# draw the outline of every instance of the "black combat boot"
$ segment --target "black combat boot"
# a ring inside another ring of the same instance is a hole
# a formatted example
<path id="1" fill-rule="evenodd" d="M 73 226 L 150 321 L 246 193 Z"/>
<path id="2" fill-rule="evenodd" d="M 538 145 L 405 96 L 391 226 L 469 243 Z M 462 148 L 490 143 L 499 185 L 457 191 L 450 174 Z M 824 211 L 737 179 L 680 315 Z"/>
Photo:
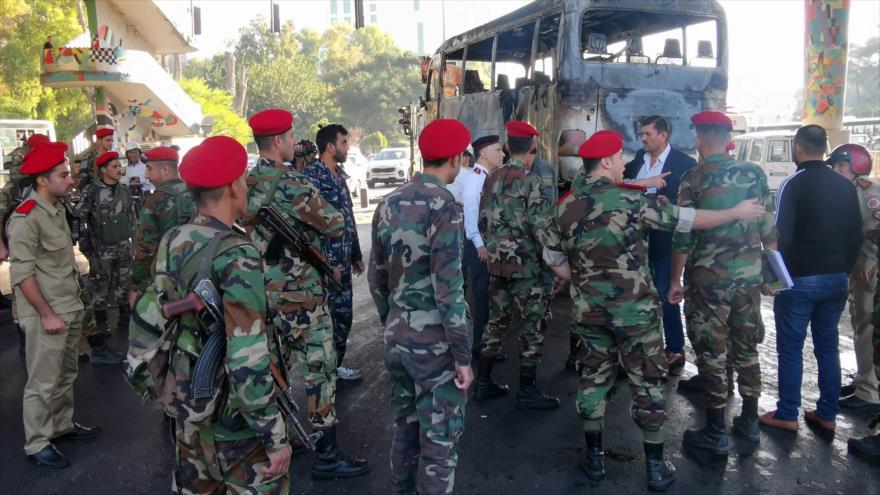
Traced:
<path id="1" fill-rule="evenodd" d="M 673 465 L 664 459 L 664 443 L 651 443 L 645 442 L 644 446 L 646 461 L 647 487 L 650 491 L 659 492 L 663 492 L 667 490 L 675 480 L 675 469 Z"/>
<path id="2" fill-rule="evenodd" d="M 570 338 L 570 351 L 565 365 L 565 369 L 569 371 L 577 371 L 577 356 L 579 348 L 579 337 L 572 335 Z"/>
<path id="3" fill-rule="evenodd" d="M 605 477 L 604 455 L 601 430 L 585 431 L 585 444 L 586 442 L 585 456 L 581 464 L 582 469 L 584 470 L 588 478 L 593 481 L 602 481 Z"/>
<path id="4" fill-rule="evenodd" d="M 26 354 L 26 339 L 24 331 L 18 323 L 16 323 L 15 326 L 17 330 L 19 338 L 19 354 L 23 356 Z"/>
<path id="5" fill-rule="evenodd" d="M 128 332 L 130 321 L 130 309 L 127 303 L 124 303 L 118 307 L 118 311 L 117 332 Z"/>
<path id="6" fill-rule="evenodd" d="M 350 459 L 339 451 L 336 441 L 336 426 L 327 428 L 319 428 L 323 435 L 316 441 L 316 454 L 311 473 L 313 480 L 328 480 L 342 478 L 351 478 L 364 475 L 370 471 L 366 459 Z"/>
<path id="7" fill-rule="evenodd" d="M 689 430 L 684 433 L 683 442 L 686 447 L 691 447 L 700 451 L 693 454 L 698 457 L 707 461 L 716 460 L 720 460 L 727 457 L 729 452 L 729 445 L 728 436 L 725 427 L 725 407 L 717 409 L 706 409 L 706 426 L 699 430 Z"/>
<path id="8" fill-rule="evenodd" d="M 756 443 L 760 441 L 760 430 L 758 418 L 758 398 L 743 397 L 741 416 L 734 417 L 732 430 L 743 438 L 751 442 Z"/>
<path id="9" fill-rule="evenodd" d="M 703 382 L 699 374 L 698 374 L 686 380 L 680 380 L 678 383 L 677 389 L 679 393 L 695 393 L 702 392 L 703 388 Z"/>
<path id="10" fill-rule="evenodd" d="M 558 398 L 544 394 L 535 386 L 536 378 L 536 367 L 531 367 L 521 366 L 519 388 L 515 403 L 516 408 L 522 410 L 537 409 L 542 410 L 555 409 L 559 407 L 560 403 Z"/>
<path id="11" fill-rule="evenodd" d="M 107 347 L 105 341 L 105 336 L 108 332 L 107 310 L 95 310 L 95 320 L 96 326 L 95 333 L 87 338 L 92 350 L 92 355 L 90 359 L 93 365 L 113 365 L 121 363 L 124 358 L 119 354 L 114 352 Z"/>
<path id="12" fill-rule="evenodd" d="M 492 381 L 491 375 L 494 361 L 494 357 L 491 357 L 481 354 L 479 358 L 476 386 L 474 392 L 474 400 L 478 402 L 493 398 L 502 396 L 508 393 L 509 388 L 505 385 L 500 385 Z"/>
<path id="13" fill-rule="evenodd" d="M 875 462 L 880 462 L 880 433 L 871 436 L 867 436 L 859 438 L 850 438 L 847 442 L 849 453 L 864 457 L 867 460 L 872 460 Z"/>

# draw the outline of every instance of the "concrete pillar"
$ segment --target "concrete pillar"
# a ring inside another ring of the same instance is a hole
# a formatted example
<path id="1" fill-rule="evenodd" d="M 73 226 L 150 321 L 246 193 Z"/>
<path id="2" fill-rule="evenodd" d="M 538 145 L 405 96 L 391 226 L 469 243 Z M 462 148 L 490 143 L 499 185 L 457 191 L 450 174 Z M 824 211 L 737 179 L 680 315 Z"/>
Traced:
<path id="1" fill-rule="evenodd" d="M 848 142 L 849 138 L 848 132 L 843 131 L 844 105 L 848 41 L 848 23 L 850 8 L 850 0 L 805 0 L 805 71 L 803 125 L 814 124 L 824 127 L 828 133 L 830 147 Z"/>

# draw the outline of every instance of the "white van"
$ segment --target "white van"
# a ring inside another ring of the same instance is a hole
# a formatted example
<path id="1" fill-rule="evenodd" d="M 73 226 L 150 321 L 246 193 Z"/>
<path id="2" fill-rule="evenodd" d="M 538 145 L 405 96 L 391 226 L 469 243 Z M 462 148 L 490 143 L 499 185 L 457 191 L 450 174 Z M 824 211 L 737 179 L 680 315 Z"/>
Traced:
<path id="1" fill-rule="evenodd" d="M 733 138 L 735 147 L 732 153 L 734 158 L 738 160 L 752 162 L 761 166 L 767 176 L 769 189 L 775 194 L 783 180 L 795 173 L 796 167 L 793 161 L 793 142 L 795 131 L 764 131 L 742 134 Z"/>

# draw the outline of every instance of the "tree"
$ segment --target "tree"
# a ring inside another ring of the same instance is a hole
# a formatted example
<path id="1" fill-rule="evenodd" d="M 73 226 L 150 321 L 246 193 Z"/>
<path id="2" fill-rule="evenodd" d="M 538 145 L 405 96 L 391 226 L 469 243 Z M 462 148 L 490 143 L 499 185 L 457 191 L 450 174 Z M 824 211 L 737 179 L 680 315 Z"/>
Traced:
<path id="1" fill-rule="evenodd" d="M 196 78 L 182 78 L 179 83 L 186 93 L 197 103 L 201 105 L 203 116 L 209 116 L 214 120 L 210 135 L 226 135 L 234 138 L 244 145 L 252 141 L 252 133 L 247 121 L 232 110 L 232 97 L 223 90 L 209 87 L 204 80 Z"/>
<path id="2" fill-rule="evenodd" d="M 8 118 L 43 119 L 55 122 L 58 139 L 68 140 L 92 120 L 91 106 L 87 93 L 78 89 L 64 89 L 56 90 L 42 86 L 39 79 L 42 47 L 51 34 L 54 46 L 61 46 L 83 32 L 77 18 L 77 0 L 0 0 L 0 10 L 2 17 L 0 24 L 0 114 Z"/>
<path id="3" fill-rule="evenodd" d="M 378 131 L 364 137 L 361 141 L 361 148 L 364 153 L 375 153 L 388 146 L 388 141 L 384 134 Z"/>
<path id="4" fill-rule="evenodd" d="M 845 115 L 857 117 L 871 117 L 880 115 L 880 37 L 873 37 L 863 45 L 852 44 L 849 48 L 845 102 Z"/>

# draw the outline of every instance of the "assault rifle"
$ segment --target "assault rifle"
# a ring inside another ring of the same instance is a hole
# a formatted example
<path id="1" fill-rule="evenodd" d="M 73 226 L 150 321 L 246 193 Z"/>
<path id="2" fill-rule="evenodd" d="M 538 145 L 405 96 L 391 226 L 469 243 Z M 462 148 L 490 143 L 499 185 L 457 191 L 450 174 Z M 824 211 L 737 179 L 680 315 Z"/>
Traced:
<path id="1" fill-rule="evenodd" d="M 323 254 L 313 246 L 307 235 L 299 228 L 290 224 L 271 204 L 259 208 L 257 212 L 257 221 L 281 238 L 283 243 L 298 254 L 318 271 L 327 285 L 333 285 L 338 288 L 342 288 L 340 282 L 336 280 L 334 270 L 328 263 Z"/>
<path id="2" fill-rule="evenodd" d="M 193 370 L 190 388 L 193 399 L 213 396 L 215 377 L 225 353 L 226 341 L 225 322 L 221 306 L 221 298 L 210 279 L 205 279 L 198 282 L 194 290 L 183 299 L 167 303 L 162 306 L 163 315 L 167 320 L 188 312 L 195 313 L 201 324 L 201 328 L 205 329 L 199 337 L 207 340 L 197 360 Z M 295 415 L 299 410 L 286 379 L 288 375 L 282 358 L 280 361 L 283 371 L 276 365 L 270 362 L 270 370 L 277 388 L 276 401 L 285 422 L 307 449 L 315 451 L 315 442 L 321 435 L 320 431 L 309 436 Z M 280 341 L 276 333 L 276 345 L 280 355 Z"/>

